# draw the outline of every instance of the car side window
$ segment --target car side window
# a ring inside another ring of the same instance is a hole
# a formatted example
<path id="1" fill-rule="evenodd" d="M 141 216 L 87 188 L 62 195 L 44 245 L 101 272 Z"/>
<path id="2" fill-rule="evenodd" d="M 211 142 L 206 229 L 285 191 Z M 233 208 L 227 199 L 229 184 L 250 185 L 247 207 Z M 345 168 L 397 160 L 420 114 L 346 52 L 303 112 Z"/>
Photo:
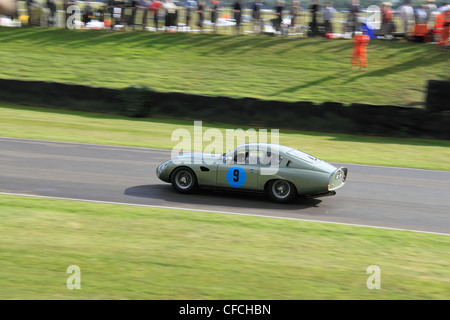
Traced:
<path id="1" fill-rule="evenodd" d="M 244 150 L 238 150 L 238 151 L 235 156 L 234 162 L 237 164 L 250 164 L 255 165 L 260 164 L 260 159 L 262 154 L 260 151 L 243 149 Z"/>
<path id="2" fill-rule="evenodd" d="M 249 156 L 247 160 L 248 165 L 249 164 L 258 165 L 260 164 L 260 160 L 262 153 L 261 151 L 255 150 L 250 150 L 249 152 Z"/>
<path id="3" fill-rule="evenodd" d="M 237 164 L 244 164 L 248 162 L 248 154 L 249 154 L 248 150 L 242 149 L 243 150 L 238 150 L 238 151 L 235 156 L 234 161 Z"/>
<path id="4" fill-rule="evenodd" d="M 278 166 L 281 162 L 283 157 L 278 154 L 270 152 L 264 152 L 261 157 L 261 161 L 260 159 L 262 165 L 272 166 L 274 165 Z"/>
<path id="5" fill-rule="evenodd" d="M 282 162 L 282 158 L 279 154 L 268 152 L 261 150 L 254 150 L 242 149 L 237 151 L 234 157 L 234 164 L 247 164 L 260 165 L 269 166 L 278 165 Z"/>

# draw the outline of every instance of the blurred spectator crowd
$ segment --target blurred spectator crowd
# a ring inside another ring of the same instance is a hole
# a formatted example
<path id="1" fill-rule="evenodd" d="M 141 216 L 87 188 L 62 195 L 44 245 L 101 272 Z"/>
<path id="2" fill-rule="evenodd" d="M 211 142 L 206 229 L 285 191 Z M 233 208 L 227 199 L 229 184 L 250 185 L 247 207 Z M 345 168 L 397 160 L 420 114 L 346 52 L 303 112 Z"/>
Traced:
<path id="1" fill-rule="evenodd" d="M 114 30 L 139 28 L 151 31 L 163 30 L 168 32 L 187 31 L 208 31 L 217 32 L 226 29 L 235 34 L 249 33 L 256 34 L 269 34 L 282 36 L 301 35 L 312 37 L 322 36 L 330 38 L 351 37 L 358 31 L 368 34 L 371 38 L 404 38 L 416 41 L 441 43 L 448 34 L 448 27 L 450 23 L 450 6 L 448 2 L 443 2 L 438 5 L 432 0 L 413 6 L 409 0 L 396 3 L 396 8 L 389 2 L 383 2 L 381 7 L 373 6 L 362 8 L 358 0 L 350 0 L 347 8 L 335 9 L 331 1 L 310 0 L 301 2 L 293 0 L 288 3 L 278 0 L 267 2 L 263 0 L 254 0 L 250 3 L 239 0 L 228 2 L 216 0 L 161 0 L 108 0 L 86 1 L 62 0 L 3 0 L 16 2 L 15 10 L 7 12 L 0 7 L 0 24 L 16 26 L 41 26 L 70 27 L 69 22 L 75 28 L 109 29 Z"/>

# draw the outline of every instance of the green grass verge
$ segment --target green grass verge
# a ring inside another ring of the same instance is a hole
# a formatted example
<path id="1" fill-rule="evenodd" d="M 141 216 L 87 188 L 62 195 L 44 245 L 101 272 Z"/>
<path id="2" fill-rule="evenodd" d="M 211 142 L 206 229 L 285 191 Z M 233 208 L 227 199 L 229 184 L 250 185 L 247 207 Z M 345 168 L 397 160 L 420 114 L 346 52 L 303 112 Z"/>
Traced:
<path id="1" fill-rule="evenodd" d="M 0 136 L 88 143 L 169 149 L 177 145 L 178 141 L 171 141 L 172 131 L 181 128 L 190 131 L 193 137 L 193 122 L 155 119 L 133 119 L 119 116 L 60 110 L 0 104 Z M 279 140 L 280 144 L 291 146 L 312 154 L 326 161 L 337 162 L 406 167 L 440 170 L 450 170 L 450 141 L 417 139 L 403 139 L 355 136 L 351 135 L 288 131 L 281 130 Z M 225 128 L 236 129 L 240 127 L 220 124 L 203 123 L 203 133 L 210 128 L 219 128 L 225 137 Z M 209 142 L 204 142 L 204 147 L 208 146 Z"/>
<path id="2" fill-rule="evenodd" d="M 133 85 L 144 85 L 158 90 L 238 97 L 251 97 L 271 100 L 356 103 L 417 106 L 424 105 L 427 80 L 449 79 L 448 53 L 439 51 L 435 45 L 377 40 L 371 42 L 368 49 L 369 70 L 365 72 L 350 71 L 350 62 L 352 51 L 352 41 L 344 39 L 306 38 L 284 38 L 261 36 L 239 36 L 204 34 L 132 32 L 122 32 L 29 28 L 0 28 L 0 78 L 51 81 L 105 87 L 121 88 Z"/>
<path id="3" fill-rule="evenodd" d="M 449 255 L 444 254 L 450 245 L 450 236 L 340 225 L 176 210 L 52 200 L 0 195 L 0 232 L 3 238 L 0 243 L 1 299 L 448 299 L 450 282 Z M 365 284 L 370 275 L 365 272 L 370 265 L 378 265 L 381 271 L 381 290 L 369 290 Z M 69 265 L 78 265 L 81 271 L 81 290 L 69 290 L 66 286 Z"/>

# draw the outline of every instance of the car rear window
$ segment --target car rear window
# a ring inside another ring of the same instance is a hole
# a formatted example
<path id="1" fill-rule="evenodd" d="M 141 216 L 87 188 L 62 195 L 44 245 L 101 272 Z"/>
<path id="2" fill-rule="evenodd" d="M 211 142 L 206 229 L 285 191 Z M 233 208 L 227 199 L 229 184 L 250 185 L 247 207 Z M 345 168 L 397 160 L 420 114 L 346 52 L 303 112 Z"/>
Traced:
<path id="1" fill-rule="evenodd" d="M 287 154 L 299 159 L 310 163 L 314 163 L 317 161 L 319 161 L 319 159 L 313 156 L 296 149 L 292 149 L 288 151 L 287 150 Z"/>

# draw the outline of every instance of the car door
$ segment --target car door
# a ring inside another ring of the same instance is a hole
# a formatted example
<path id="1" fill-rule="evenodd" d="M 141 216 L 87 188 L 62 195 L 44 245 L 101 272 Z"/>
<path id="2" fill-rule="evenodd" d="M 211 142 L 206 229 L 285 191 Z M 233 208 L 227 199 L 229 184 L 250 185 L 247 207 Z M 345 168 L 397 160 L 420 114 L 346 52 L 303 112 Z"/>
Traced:
<path id="1" fill-rule="evenodd" d="M 219 164 L 217 170 L 217 186 L 226 188 L 257 189 L 260 169 L 259 161 L 252 157 L 252 152 L 247 149 L 237 150 L 232 161 L 226 161 L 222 164 Z"/>

